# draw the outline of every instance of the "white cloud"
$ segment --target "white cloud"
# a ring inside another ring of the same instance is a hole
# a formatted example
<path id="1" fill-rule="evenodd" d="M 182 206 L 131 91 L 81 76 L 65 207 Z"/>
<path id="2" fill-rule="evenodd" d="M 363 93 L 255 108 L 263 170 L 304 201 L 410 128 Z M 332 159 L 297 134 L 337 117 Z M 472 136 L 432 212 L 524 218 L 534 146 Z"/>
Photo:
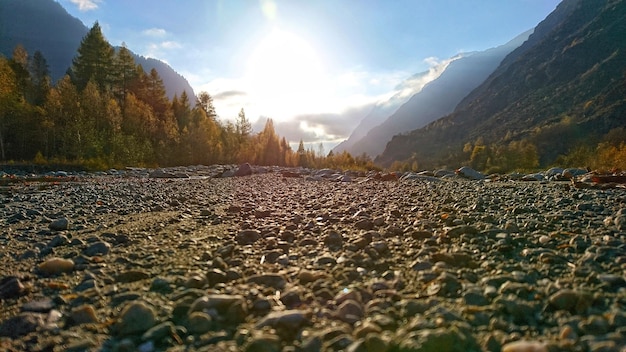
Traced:
<path id="1" fill-rule="evenodd" d="M 164 41 L 159 43 L 149 43 L 146 49 L 148 51 L 144 55 L 148 57 L 154 58 L 165 62 L 166 63 L 170 64 L 170 61 L 168 57 L 168 52 L 172 50 L 184 47 L 180 43 L 173 41 Z"/>
<path id="2" fill-rule="evenodd" d="M 404 82 L 399 86 L 400 94 L 403 97 L 411 96 L 422 90 L 423 87 L 430 82 L 438 78 L 445 70 L 450 63 L 461 57 L 460 55 L 444 60 L 440 60 L 434 57 L 424 58 L 424 62 L 430 66 L 428 70 L 423 74 L 412 77 Z"/>
<path id="3" fill-rule="evenodd" d="M 143 35 L 154 37 L 164 37 L 167 33 L 168 32 L 164 29 L 160 28 L 151 28 L 143 31 L 142 32 Z"/>
<path id="4" fill-rule="evenodd" d="M 173 41 L 165 41 L 161 43 L 160 42 L 160 47 L 168 50 L 180 48 L 183 46 L 177 42 Z"/>
<path id="5" fill-rule="evenodd" d="M 97 9 L 99 5 L 98 4 L 103 1 L 101 0 L 70 0 L 70 2 L 78 6 L 79 10 L 85 12 L 83 11 L 88 11 Z"/>
<path id="6" fill-rule="evenodd" d="M 248 92 L 246 83 L 241 78 L 216 78 L 204 83 L 193 84 L 201 81 L 201 78 L 196 76 L 191 81 L 196 94 L 198 94 L 203 91 L 208 92 L 214 99 L 214 104 L 217 113 L 220 119 L 234 121 L 238 115 L 239 111 L 244 108 L 248 119 L 254 121 L 258 119 L 262 112 L 257 109 L 256 104 L 252 99 Z M 207 72 L 203 74 L 211 75 Z M 236 92 L 239 94 L 232 94 Z"/>

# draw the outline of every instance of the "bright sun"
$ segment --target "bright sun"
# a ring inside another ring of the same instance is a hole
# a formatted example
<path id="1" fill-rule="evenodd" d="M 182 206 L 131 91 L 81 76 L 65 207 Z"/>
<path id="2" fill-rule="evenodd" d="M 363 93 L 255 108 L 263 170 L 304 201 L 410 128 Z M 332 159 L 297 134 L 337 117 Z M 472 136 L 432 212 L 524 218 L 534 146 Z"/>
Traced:
<path id="1" fill-rule="evenodd" d="M 314 106 L 314 100 L 324 89 L 325 74 L 322 65 L 315 51 L 306 41 L 295 35 L 284 31 L 274 30 L 259 43 L 249 58 L 247 65 L 246 79 L 252 91 L 259 99 L 259 106 L 262 110 L 272 114 L 271 118 L 280 119 L 286 118 L 291 114 Z"/>

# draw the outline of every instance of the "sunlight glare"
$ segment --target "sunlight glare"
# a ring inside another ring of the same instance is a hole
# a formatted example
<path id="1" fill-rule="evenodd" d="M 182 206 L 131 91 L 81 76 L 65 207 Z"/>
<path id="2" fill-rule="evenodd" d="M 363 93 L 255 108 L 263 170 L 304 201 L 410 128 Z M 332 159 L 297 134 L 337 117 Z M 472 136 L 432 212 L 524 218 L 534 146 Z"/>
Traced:
<path id="1" fill-rule="evenodd" d="M 298 111 L 316 110 L 316 101 L 324 91 L 325 83 L 325 74 L 321 63 L 314 49 L 303 39 L 289 32 L 274 30 L 259 43 L 248 59 L 246 77 L 251 90 L 260 97 L 259 103 L 262 111 L 270 112 L 273 119 L 286 119 Z"/>
<path id="2" fill-rule="evenodd" d="M 300 121 L 300 122 L 299 126 L 302 131 L 311 132 L 317 137 L 321 137 L 326 136 L 328 135 L 327 134 L 325 130 L 322 126 L 313 125 L 310 125 L 307 121 Z M 333 136 L 328 136 L 329 137 L 335 137 Z"/>
<path id="3" fill-rule="evenodd" d="M 277 16 L 277 7 L 276 3 L 272 0 L 261 0 L 261 9 L 265 17 L 270 20 L 275 20 Z"/>

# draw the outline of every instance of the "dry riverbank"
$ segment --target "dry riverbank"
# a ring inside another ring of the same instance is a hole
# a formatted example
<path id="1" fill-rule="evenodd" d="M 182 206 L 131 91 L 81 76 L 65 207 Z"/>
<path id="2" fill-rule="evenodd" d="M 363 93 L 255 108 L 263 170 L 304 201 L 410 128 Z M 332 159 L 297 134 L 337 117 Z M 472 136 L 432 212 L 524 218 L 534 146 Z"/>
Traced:
<path id="1" fill-rule="evenodd" d="M 10 184 L 2 188 L 0 272 L 0 349 L 12 351 L 32 350 L 177 351 L 314 351 L 321 350 L 374 351 L 514 351 L 528 350 L 619 351 L 626 344 L 626 189 L 575 189 L 566 182 L 477 181 L 428 177 L 399 181 L 381 181 L 353 175 L 341 182 L 270 172 L 243 177 L 223 178 L 161 178 L 106 176 L 81 177 L 64 182 L 40 180 Z"/>

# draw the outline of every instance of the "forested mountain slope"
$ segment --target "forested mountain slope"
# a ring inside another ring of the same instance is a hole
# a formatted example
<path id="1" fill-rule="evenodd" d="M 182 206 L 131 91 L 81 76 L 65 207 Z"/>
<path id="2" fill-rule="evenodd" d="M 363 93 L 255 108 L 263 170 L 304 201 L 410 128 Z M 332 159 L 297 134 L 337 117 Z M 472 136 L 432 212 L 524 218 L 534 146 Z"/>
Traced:
<path id="1" fill-rule="evenodd" d="M 424 167 L 457 164 L 472 157 L 476 147 L 492 143 L 502 145 L 523 141 L 537 150 L 540 165 L 552 163 L 557 156 L 568 153 L 576 148 L 598 142 L 612 129 L 623 127 L 626 121 L 626 1 L 564 0 L 536 29 L 527 42 L 511 53 L 488 79 L 463 100 L 453 113 L 408 134 L 394 137 L 377 161 L 386 166 L 397 160 L 414 160 Z"/>
<path id="2" fill-rule="evenodd" d="M 0 54 L 10 58 L 15 47 L 20 43 L 31 56 L 36 51 L 41 51 L 49 66 L 51 78 L 55 82 L 64 76 L 70 66 L 82 39 L 88 33 L 88 28 L 78 19 L 72 16 L 58 3 L 52 0 L 0 0 Z M 163 62 L 155 59 L 147 58 L 134 54 L 135 63 L 141 64 L 147 73 L 153 68 L 157 70 L 163 81 L 170 99 L 176 94 L 180 96 L 185 90 L 188 96 L 194 97 L 195 93 L 185 78 L 173 70 L 170 66 Z"/>
<path id="3" fill-rule="evenodd" d="M 381 124 L 373 128 L 364 136 L 358 140 L 354 144 L 348 151 L 355 155 L 367 154 L 371 156 L 376 156 L 384 151 L 385 145 L 394 135 L 420 128 L 442 116 L 451 113 L 459 102 L 470 92 L 486 79 L 498 66 L 505 56 L 524 42 L 528 38 L 530 31 L 520 35 L 504 45 L 483 51 L 462 54 L 459 58 L 452 60 L 440 76 L 429 83 L 419 92 L 414 95 L 404 104 L 400 107 Z"/>

